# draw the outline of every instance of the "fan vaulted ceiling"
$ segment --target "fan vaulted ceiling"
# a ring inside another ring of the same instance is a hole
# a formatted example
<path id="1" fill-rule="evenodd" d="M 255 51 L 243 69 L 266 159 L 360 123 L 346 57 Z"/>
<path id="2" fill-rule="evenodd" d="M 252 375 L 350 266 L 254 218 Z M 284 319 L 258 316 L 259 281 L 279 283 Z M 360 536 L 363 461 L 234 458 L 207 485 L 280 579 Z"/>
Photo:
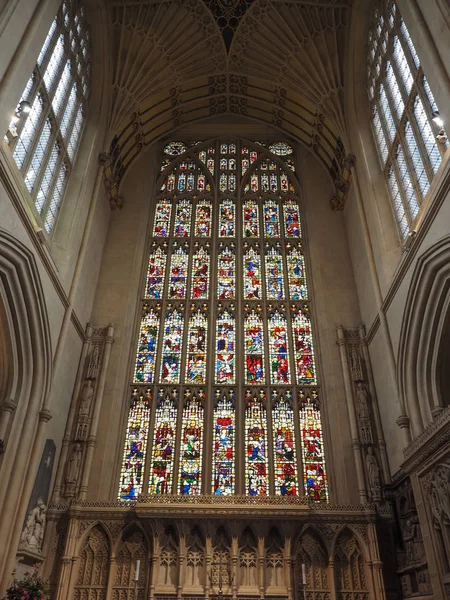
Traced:
<path id="1" fill-rule="evenodd" d="M 311 148 L 337 179 L 343 174 L 345 153 L 340 137 L 344 129 L 343 102 L 343 61 L 351 0 L 113 0 L 108 2 L 113 75 L 113 97 L 110 125 L 112 144 L 106 162 L 109 180 L 115 188 L 133 160 L 146 146 L 184 124 L 218 114 L 235 114 L 247 116 L 272 125 Z"/>

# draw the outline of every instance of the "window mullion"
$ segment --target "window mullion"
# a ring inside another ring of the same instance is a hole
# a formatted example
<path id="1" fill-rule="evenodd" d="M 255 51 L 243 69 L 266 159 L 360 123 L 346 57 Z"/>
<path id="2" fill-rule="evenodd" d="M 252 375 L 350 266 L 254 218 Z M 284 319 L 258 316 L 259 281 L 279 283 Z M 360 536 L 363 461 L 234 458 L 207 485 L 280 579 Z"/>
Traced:
<path id="1" fill-rule="evenodd" d="M 22 174 L 25 178 L 31 162 L 33 158 L 38 144 L 42 134 L 43 129 L 48 117 L 48 101 L 44 90 L 42 89 L 38 89 L 38 93 L 40 93 L 42 97 L 42 112 L 39 121 L 38 127 L 37 127 L 32 141 L 29 148 L 23 164 L 20 170 Z"/>
<path id="2" fill-rule="evenodd" d="M 41 215 L 42 220 L 45 222 L 49 208 L 53 195 L 55 188 L 56 183 L 65 158 L 65 153 L 60 145 L 59 157 L 56 164 L 54 172 L 52 176 L 51 182 L 49 186 L 46 198 L 42 208 Z M 49 150 L 49 157 L 53 149 L 55 142 L 60 142 L 59 136 L 56 136 L 55 140 L 53 140 L 52 144 Z M 42 184 L 42 177 L 40 182 Z M 48 157 L 47 159 L 47 165 L 48 163 Z"/>
<path id="3" fill-rule="evenodd" d="M 50 120 L 51 135 L 48 141 L 46 151 L 44 156 L 34 183 L 32 192 L 30 192 L 31 196 L 35 200 L 38 193 L 44 176 L 46 171 L 49 159 L 53 149 L 54 144 L 57 138 L 57 134 L 58 132 L 54 121 L 51 117 L 51 114 L 46 118 Z M 43 218 L 43 211 L 41 214 Z"/>

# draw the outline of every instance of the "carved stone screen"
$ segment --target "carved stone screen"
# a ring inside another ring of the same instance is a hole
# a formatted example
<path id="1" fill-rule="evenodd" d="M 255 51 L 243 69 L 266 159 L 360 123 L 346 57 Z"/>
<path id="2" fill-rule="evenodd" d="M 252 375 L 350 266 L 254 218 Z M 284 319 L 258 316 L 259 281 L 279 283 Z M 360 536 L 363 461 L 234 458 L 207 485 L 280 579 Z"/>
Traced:
<path id="1" fill-rule="evenodd" d="M 314 343 L 307 278 L 306 250 L 302 236 L 301 209 L 293 149 L 286 141 L 269 144 L 234 140 L 216 140 L 198 143 L 170 142 L 164 149 L 149 229 L 149 254 L 145 279 L 142 283 L 142 309 L 139 319 L 130 404 L 119 485 L 119 500 L 135 500 L 140 493 L 195 495 L 306 495 L 314 503 L 328 500 Z"/>

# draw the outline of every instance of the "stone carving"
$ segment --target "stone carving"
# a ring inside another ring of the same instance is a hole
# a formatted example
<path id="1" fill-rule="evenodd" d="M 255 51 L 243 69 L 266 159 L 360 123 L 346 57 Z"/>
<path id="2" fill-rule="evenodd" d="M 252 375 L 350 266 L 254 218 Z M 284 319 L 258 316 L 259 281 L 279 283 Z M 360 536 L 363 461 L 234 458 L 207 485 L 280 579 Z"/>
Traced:
<path id="1" fill-rule="evenodd" d="M 369 446 L 367 449 L 367 453 L 365 459 L 368 482 L 371 500 L 374 502 L 377 502 L 381 500 L 380 482 L 380 472 L 377 459 L 374 453 L 373 447 Z"/>
<path id="2" fill-rule="evenodd" d="M 85 384 L 82 391 L 81 396 L 81 400 L 80 404 L 79 415 L 89 417 L 94 393 L 93 385 L 92 387 L 92 381 L 88 380 Z"/>
<path id="3" fill-rule="evenodd" d="M 20 544 L 20 548 L 34 552 L 41 553 L 46 521 L 46 514 L 47 508 L 42 499 L 43 498 L 38 498 L 36 505 L 29 512 L 21 537 Z"/>
<path id="4" fill-rule="evenodd" d="M 359 381 L 356 386 L 356 409 L 361 441 L 364 444 L 372 444 L 373 440 L 370 416 L 368 394 L 362 381 Z"/>
<path id="5" fill-rule="evenodd" d="M 403 530 L 403 539 L 406 555 L 406 560 L 407 564 L 411 564 L 423 558 L 423 550 L 421 541 L 419 535 L 419 528 L 416 519 L 411 518 L 406 521 Z"/>
<path id="6" fill-rule="evenodd" d="M 96 379 L 98 376 L 100 368 L 100 348 L 98 344 L 95 344 L 92 351 L 89 362 L 87 373 L 87 379 Z"/>
<path id="7" fill-rule="evenodd" d="M 442 463 L 435 467 L 433 471 L 426 476 L 424 483 L 424 487 L 430 501 L 430 506 L 435 529 L 439 531 L 440 535 L 436 536 L 436 540 L 441 549 L 443 555 L 447 557 L 447 562 L 450 558 L 450 464 Z"/>
<path id="8" fill-rule="evenodd" d="M 362 365 L 360 355 L 355 346 L 353 346 L 351 350 L 350 361 L 351 369 L 351 373 L 353 381 L 357 382 L 361 382 L 363 380 L 363 376 Z"/>
<path id="9" fill-rule="evenodd" d="M 76 443 L 73 447 L 72 451 L 69 458 L 65 480 L 66 486 L 65 492 L 67 497 L 72 497 L 75 493 L 75 487 L 78 480 L 81 463 L 81 459 L 82 451 L 80 443 Z"/>

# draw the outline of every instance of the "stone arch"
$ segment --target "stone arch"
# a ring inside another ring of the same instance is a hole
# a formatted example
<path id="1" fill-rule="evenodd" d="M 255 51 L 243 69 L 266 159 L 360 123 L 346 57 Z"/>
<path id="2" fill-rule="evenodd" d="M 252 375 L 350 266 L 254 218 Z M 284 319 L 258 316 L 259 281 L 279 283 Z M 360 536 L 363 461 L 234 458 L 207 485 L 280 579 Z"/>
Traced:
<path id="1" fill-rule="evenodd" d="M 239 572 L 238 585 L 240 589 L 240 593 L 256 593 L 258 584 L 257 575 L 258 543 L 257 537 L 251 527 L 248 526 L 243 529 L 238 539 L 238 544 L 239 560 L 238 564 Z"/>
<path id="2" fill-rule="evenodd" d="M 418 435 L 443 409 L 446 402 L 443 397 L 443 387 L 448 381 L 444 374 L 442 358 L 450 344 L 450 236 L 445 236 L 421 255 L 415 267 L 409 288 L 402 324 L 400 336 L 397 371 L 399 390 L 405 404 L 414 435 Z"/>
<path id="3" fill-rule="evenodd" d="M 284 568 L 284 543 L 283 538 L 278 528 L 274 526 L 270 528 L 266 541 L 265 566 L 265 584 L 267 593 L 273 593 L 285 587 Z"/>
<path id="4" fill-rule="evenodd" d="M 335 582 L 336 592 L 338 597 L 344 597 L 349 600 L 369 600 L 369 591 L 366 564 L 366 554 L 367 550 L 364 545 L 360 542 L 359 536 L 354 530 L 349 527 L 344 527 L 337 535 L 334 541 L 333 547 L 333 551 Z"/>
<path id="5" fill-rule="evenodd" d="M 179 555 L 179 537 L 177 532 L 172 526 L 168 525 L 159 535 L 159 564 L 157 574 L 157 584 L 161 590 L 172 592 L 176 589 Z"/>
<path id="6" fill-rule="evenodd" d="M 138 559 L 140 562 L 140 566 L 136 588 L 136 600 L 144 600 L 145 596 L 145 591 L 148 578 L 149 550 L 149 545 L 147 537 L 141 527 L 136 523 L 131 523 L 122 533 L 115 552 L 115 559 L 114 578 L 112 584 L 112 600 L 119 600 L 125 596 L 131 595 L 134 589 L 134 585 Z"/>
<path id="7" fill-rule="evenodd" d="M 74 600 L 81 600 L 87 597 L 105 597 L 108 584 L 111 549 L 110 539 L 105 529 L 99 523 L 89 530 L 85 536 L 81 549 L 73 596 Z"/>
<path id="8" fill-rule="evenodd" d="M 198 525 L 191 528 L 185 539 L 186 547 L 186 560 L 185 583 L 185 591 L 191 593 L 203 593 L 206 583 L 206 539 L 204 533 Z"/>
<path id="9" fill-rule="evenodd" d="M 330 588 L 329 557 L 329 549 L 319 530 L 313 526 L 308 526 L 303 529 L 298 538 L 294 547 L 294 574 L 295 590 L 301 595 L 303 588 L 303 565 L 305 565 L 304 569 L 306 578 L 306 591 L 311 600 L 329 600 L 331 596 Z"/>
<path id="10" fill-rule="evenodd" d="M 0 436 L 6 443 L 0 472 L 3 484 L 0 490 L 0 504 L 4 517 L 0 526 L 0 536 L 3 542 L 0 552 L 0 563 L 4 568 L 3 575 L 8 578 L 13 566 L 3 561 L 3 556 L 14 556 L 9 550 L 17 546 L 37 467 L 32 455 L 38 429 L 38 423 L 48 421 L 50 414 L 47 407 L 48 396 L 52 375 L 52 350 L 47 311 L 39 271 L 32 251 L 9 233 L 0 228 L 0 270 L 1 340 L 3 359 L 0 380 L 5 395 L 0 398 Z"/>

